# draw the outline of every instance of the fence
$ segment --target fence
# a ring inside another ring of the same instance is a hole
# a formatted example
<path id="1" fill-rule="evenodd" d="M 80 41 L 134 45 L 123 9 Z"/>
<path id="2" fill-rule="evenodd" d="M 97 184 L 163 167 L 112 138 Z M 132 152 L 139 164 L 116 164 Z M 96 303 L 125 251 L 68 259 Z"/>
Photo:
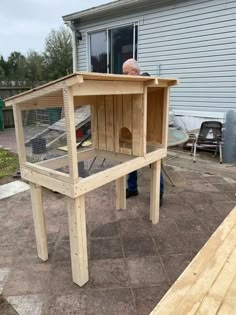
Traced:
<path id="1" fill-rule="evenodd" d="M 33 87 L 41 85 L 45 83 L 46 82 L 39 82 L 19 81 L 0 81 L 0 99 L 5 99 L 9 97 L 13 96 L 26 91 L 33 88 Z M 2 118 L 4 125 L 5 128 L 14 127 L 14 121 L 13 112 L 12 108 L 9 108 L 3 107 L 3 113 L 2 111 L 3 116 Z"/>

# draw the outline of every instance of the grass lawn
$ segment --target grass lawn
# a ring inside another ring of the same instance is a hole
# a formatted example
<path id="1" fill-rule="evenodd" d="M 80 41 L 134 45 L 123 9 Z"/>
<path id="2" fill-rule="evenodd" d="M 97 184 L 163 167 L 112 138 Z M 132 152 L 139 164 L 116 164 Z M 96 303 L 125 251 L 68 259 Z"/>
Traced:
<path id="1" fill-rule="evenodd" d="M 0 147 L 0 178 L 4 178 L 4 177 L 12 175 L 19 167 L 18 156 L 15 154 L 4 149 L 1 149 Z"/>

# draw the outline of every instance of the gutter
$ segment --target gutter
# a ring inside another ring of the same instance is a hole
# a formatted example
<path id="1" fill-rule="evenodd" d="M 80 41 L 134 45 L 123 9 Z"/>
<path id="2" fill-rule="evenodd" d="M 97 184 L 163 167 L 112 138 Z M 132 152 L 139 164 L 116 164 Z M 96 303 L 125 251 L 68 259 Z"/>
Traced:
<path id="1" fill-rule="evenodd" d="M 77 12 L 72 14 L 66 15 L 62 17 L 65 22 L 67 21 L 71 21 L 75 19 L 81 18 L 90 17 L 97 14 L 102 13 L 104 14 L 105 12 L 110 11 L 116 10 L 121 8 L 123 9 L 127 7 L 142 3 L 146 3 L 146 1 L 144 0 L 118 0 L 105 4 L 85 10 Z"/>

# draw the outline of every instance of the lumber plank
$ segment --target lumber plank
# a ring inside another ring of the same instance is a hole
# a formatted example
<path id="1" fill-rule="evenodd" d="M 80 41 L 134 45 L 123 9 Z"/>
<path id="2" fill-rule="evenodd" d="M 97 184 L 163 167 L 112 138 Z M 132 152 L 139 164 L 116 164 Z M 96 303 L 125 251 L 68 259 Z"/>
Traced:
<path id="1" fill-rule="evenodd" d="M 113 100 L 113 96 L 111 95 L 109 96 L 105 96 L 105 105 L 106 123 L 106 146 L 108 151 L 114 151 L 114 115 Z"/>
<path id="2" fill-rule="evenodd" d="M 121 81 L 109 81 L 89 80 L 85 80 L 84 84 L 79 85 L 75 85 L 71 87 L 72 89 L 73 96 L 77 96 L 96 95 L 96 96 L 101 95 L 109 95 L 134 94 L 138 94 L 143 93 L 143 83 L 141 82 L 130 81 L 125 83 L 125 84 Z"/>
<path id="3" fill-rule="evenodd" d="M 230 287 L 227 292 L 223 302 L 221 305 L 219 310 L 218 311 L 217 315 L 223 315 L 236 314 L 236 276 L 235 274 L 231 283 Z"/>
<path id="4" fill-rule="evenodd" d="M 48 169 L 47 167 L 37 164 L 26 162 L 24 166 L 29 169 L 37 173 L 39 173 L 47 176 L 51 178 L 57 179 L 63 182 L 67 182 L 72 183 L 74 182 L 70 175 L 67 174 L 62 172 L 51 169 Z M 78 179 L 77 180 L 78 182 Z"/>
<path id="5" fill-rule="evenodd" d="M 30 182 L 30 191 L 32 204 L 32 208 L 34 224 L 35 234 L 37 247 L 38 257 L 44 261 L 48 260 L 47 235 L 45 221 L 43 205 L 42 194 L 42 187 Z"/>
<path id="6" fill-rule="evenodd" d="M 116 209 L 119 210 L 121 209 L 124 210 L 126 209 L 126 176 L 124 176 L 122 177 L 117 179 L 116 182 Z"/>
<path id="7" fill-rule="evenodd" d="M 15 124 L 15 128 L 17 145 L 17 149 L 19 160 L 20 166 L 22 166 L 26 161 L 26 153 L 24 141 L 24 135 L 22 118 L 22 114 L 20 108 L 15 105 L 13 107 L 14 118 Z"/>
<path id="8" fill-rule="evenodd" d="M 87 245 L 86 227 L 85 206 L 85 196 L 81 196 L 75 199 L 71 198 L 67 198 L 68 217 L 69 225 L 70 247 L 71 251 L 71 255 L 72 273 L 73 281 L 80 286 L 82 286 L 87 282 L 89 277 L 88 274 L 88 268 Z"/>
<path id="9" fill-rule="evenodd" d="M 59 180 L 43 174 L 34 171 L 27 168 L 23 166 L 22 168 L 21 166 L 21 177 L 24 179 L 41 186 L 60 193 L 73 198 L 74 196 L 74 184 Z"/>
<path id="10" fill-rule="evenodd" d="M 159 210 L 160 186 L 160 179 L 161 165 L 161 161 L 159 160 L 160 161 L 155 161 L 155 162 L 151 164 L 151 171 L 150 198 L 150 219 L 152 222 L 152 224 L 157 224 L 159 221 Z"/>
<path id="11" fill-rule="evenodd" d="M 73 180 L 77 179 L 79 175 L 78 172 L 77 151 L 76 141 L 75 126 L 75 121 L 74 106 L 72 93 L 71 88 L 63 89 L 64 103 L 65 124 L 66 126 L 67 143 L 68 151 L 68 157 L 69 173 Z"/>
<path id="12" fill-rule="evenodd" d="M 118 96 L 114 96 L 114 104 L 115 116 L 114 114 L 115 120 L 115 152 L 119 153 L 120 151 L 120 135 L 121 129 L 123 125 L 122 117 L 123 115 L 122 111 L 123 109 L 123 100 L 122 95 L 116 95 Z"/>
<path id="13" fill-rule="evenodd" d="M 234 229 L 236 225 L 236 207 L 235 207 L 220 226 L 215 232 L 204 246 L 195 257 L 190 264 L 181 275 L 161 300 L 150 314 L 151 315 L 183 314 L 187 313 L 180 313 L 184 310 L 179 308 L 183 303 L 184 299 L 188 296 L 189 292 L 196 292 L 191 290 L 198 281 L 199 276 L 201 278 L 204 273 L 207 265 L 212 266 L 215 261 L 216 252 L 219 254 L 222 248 L 225 256 L 232 251 L 233 244 L 235 241 L 235 235 L 231 234 Z M 231 235 L 230 246 L 226 245 L 224 250 L 222 244 L 227 244 L 227 238 Z M 199 304 L 195 305 L 194 311 L 196 312 Z M 215 268 L 211 273 L 210 277 L 212 277 L 212 273 L 215 273 Z M 198 294 L 202 294 L 199 291 Z M 194 295 L 192 293 L 191 297 Z"/>
<path id="14" fill-rule="evenodd" d="M 232 251 L 227 257 L 223 256 L 222 258 L 224 262 L 223 268 L 220 271 L 216 277 L 212 285 L 208 288 L 208 292 L 205 296 L 200 305 L 196 313 L 196 314 L 201 315 L 207 314 L 210 310 L 212 314 L 217 314 L 218 310 L 224 303 L 224 299 L 226 294 L 232 283 L 232 275 L 236 275 L 236 247 L 235 245 Z M 234 232 L 235 238 L 236 234 Z M 235 298 L 236 301 L 236 295 Z M 236 228 L 235 231 L 236 232 Z"/>
<path id="15" fill-rule="evenodd" d="M 168 119 L 169 115 L 170 99 L 170 88 L 165 88 L 164 91 L 163 111 L 162 128 L 162 143 L 167 149 L 168 143 Z"/>
<path id="16" fill-rule="evenodd" d="M 201 273 L 197 280 L 192 287 L 186 296 L 185 296 L 177 310 L 178 314 L 195 314 L 198 308 L 208 291 L 210 287 L 216 279 L 217 276 L 223 267 L 228 257 L 231 253 L 236 244 L 236 227 L 235 225 L 227 237 L 217 249 L 213 256 L 205 266 L 204 270 Z"/>
<path id="17" fill-rule="evenodd" d="M 144 148 L 143 140 L 144 138 L 144 128 L 145 124 L 144 119 L 143 95 L 141 94 L 139 95 L 133 95 L 133 99 L 132 97 L 133 102 L 132 123 L 133 127 L 132 130 L 133 130 L 132 134 L 133 138 L 133 142 L 132 149 L 133 155 L 139 156 L 143 156 L 144 154 L 143 148 Z"/>
<path id="18" fill-rule="evenodd" d="M 92 106 L 91 107 L 91 136 L 92 144 L 93 148 L 98 149 L 98 119 L 97 106 L 96 104 Z"/>
<path id="19" fill-rule="evenodd" d="M 97 107 L 98 125 L 98 145 L 99 149 L 104 150 L 106 150 L 107 149 L 106 144 L 106 124 L 105 105 L 105 97 L 103 96 L 97 96 Z"/>

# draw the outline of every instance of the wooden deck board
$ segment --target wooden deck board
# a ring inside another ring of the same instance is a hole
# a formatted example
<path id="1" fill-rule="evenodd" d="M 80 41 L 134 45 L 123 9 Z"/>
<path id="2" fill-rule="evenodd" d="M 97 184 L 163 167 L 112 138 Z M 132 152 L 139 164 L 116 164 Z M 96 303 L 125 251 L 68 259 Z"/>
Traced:
<path id="1" fill-rule="evenodd" d="M 212 314 L 210 315 L 219 314 L 223 315 L 236 314 L 236 296 L 235 294 L 236 288 L 236 206 L 204 246 L 185 270 L 154 309 L 150 315 L 187 314 Z"/>

